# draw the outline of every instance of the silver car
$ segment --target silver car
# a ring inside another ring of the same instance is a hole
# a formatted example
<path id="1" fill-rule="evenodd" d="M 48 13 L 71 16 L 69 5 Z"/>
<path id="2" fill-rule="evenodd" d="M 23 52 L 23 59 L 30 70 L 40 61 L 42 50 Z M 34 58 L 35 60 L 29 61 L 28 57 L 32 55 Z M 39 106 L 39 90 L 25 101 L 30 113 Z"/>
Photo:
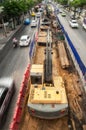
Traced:
<path id="1" fill-rule="evenodd" d="M 2 124 L 5 123 L 6 118 L 8 109 L 10 104 L 10 102 L 12 99 L 12 97 L 15 91 L 15 87 L 14 80 L 13 79 L 9 77 L 10 78 L 1 78 L 0 81 L 0 129 L 2 125 L 3 126 Z"/>
<path id="2" fill-rule="evenodd" d="M 22 35 L 24 36 L 21 36 L 19 43 L 19 46 L 29 46 L 31 40 L 30 36 L 26 35 Z"/>

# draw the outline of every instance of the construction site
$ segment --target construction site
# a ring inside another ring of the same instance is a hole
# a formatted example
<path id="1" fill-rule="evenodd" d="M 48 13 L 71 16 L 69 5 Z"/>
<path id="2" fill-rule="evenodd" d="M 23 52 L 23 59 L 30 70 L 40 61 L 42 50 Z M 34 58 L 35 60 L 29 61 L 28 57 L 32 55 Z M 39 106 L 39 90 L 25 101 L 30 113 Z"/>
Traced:
<path id="1" fill-rule="evenodd" d="M 55 20 L 54 24 L 51 18 L 51 22 L 50 26 L 43 25 L 42 27 L 40 24 L 40 28 L 38 34 L 38 38 L 36 42 L 35 49 L 30 68 L 30 74 L 26 91 L 23 104 L 22 103 L 23 108 L 21 121 L 19 125 L 19 130 L 86 130 L 86 125 L 84 125 L 86 121 L 85 114 L 85 92 L 79 75 L 74 64 L 69 51 L 67 45 L 64 34 L 63 33 L 58 22 L 55 18 L 56 17 L 52 16 Z M 35 79 L 35 77 L 38 75 L 38 79 Z M 47 106 L 47 109 L 44 108 Z"/>

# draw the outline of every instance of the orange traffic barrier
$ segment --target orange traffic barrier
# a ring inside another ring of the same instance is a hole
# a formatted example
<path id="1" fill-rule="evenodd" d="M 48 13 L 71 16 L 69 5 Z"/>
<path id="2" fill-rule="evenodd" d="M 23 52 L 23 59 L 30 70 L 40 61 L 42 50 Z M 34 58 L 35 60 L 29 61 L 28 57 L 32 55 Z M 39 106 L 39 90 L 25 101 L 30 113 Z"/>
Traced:
<path id="1" fill-rule="evenodd" d="M 30 73 L 30 69 L 31 65 L 29 63 L 27 69 L 25 72 L 22 84 L 20 90 L 18 97 L 17 104 L 17 106 L 16 106 L 13 118 L 13 121 L 10 126 L 10 130 L 19 130 L 19 124 L 21 121 L 23 109 L 24 99 L 25 101 L 24 97 L 25 99 L 25 94 L 27 89 L 27 85 L 29 80 Z"/>
<path id="2" fill-rule="evenodd" d="M 26 87 L 28 83 L 28 79 L 30 79 L 25 77 L 24 78 L 22 83 L 24 84 L 24 87 Z"/>
<path id="3" fill-rule="evenodd" d="M 19 130 L 19 124 L 14 121 L 13 121 L 10 126 L 10 130 Z"/>
<path id="4" fill-rule="evenodd" d="M 20 123 L 22 114 L 22 107 L 21 109 L 18 105 L 16 108 L 16 110 L 14 114 L 13 120 L 17 123 Z"/>
<path id="5" fill-rule="evenodd" d="M 25 93 L 27 88 L 23 82 L 20 89 L 20 93 L 23 94 Z"/>
<path id="6" fill-rule="evenodd" d="M 24 75 L 26 79 L 27 78 L 28 80 L 29 74 L 30 74 L 28 70 L 27 69 Z"/>
<path id="7" fill-rule="evenodd" d="M 24 101 L 25 99 L 25 95 L 23 95 L 20 93 L 18 97 L 17 104 L 21 109 L 23 106 Z"/>
<path id="8" fill-rule="evenodd" d="M 28 63 L 27 69 L 30 70 L 31 65 L 29 64 Z"/>

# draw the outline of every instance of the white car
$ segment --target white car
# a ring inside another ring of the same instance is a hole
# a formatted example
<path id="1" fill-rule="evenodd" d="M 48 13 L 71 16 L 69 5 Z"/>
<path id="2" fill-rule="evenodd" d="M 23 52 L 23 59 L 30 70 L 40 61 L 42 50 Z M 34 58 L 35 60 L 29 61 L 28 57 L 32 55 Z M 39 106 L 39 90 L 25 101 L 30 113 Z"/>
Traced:
<path id="1" fill-rule="evenodd" d="M 66 17 L 66 13 L 64 12 L 62 12 L 61 15 L 62 17 Z"/>
<path id="2" fill-rule="evenodd" d="M 31 27 L 36 27 L 37 25 L 37 20 L 32 20 L 31 23 Z"/>
<path id="3" fill-rule="evenodd" d="M 41 8 L 38 9 L 39 12 L 43 12 L 43 9 Z"/>
<path id="4" fill-rule="evenodd" d="M 59 11 L 59 13 L 62 13 L 63 12 L 60 8 Z"/>
<path id="5" fill-rule="evenodd" d="M 37 18 L 40 18 L 41 16 L 41 12 L 38 12 L 36 15 Z"/>
<path id="6" fill-rule="evenodd" d="M 69 25 L 73 28 L 78 28 L 78 25 L 77 20 L 73 19 L 72 18 L 69 22 Z"/>
<path id="7" fill-rule="evenodd" d="M 30 43 L 31 39 L 28 35 L 25 35 L 21 36 L 19 43 L 19 46 L 28 46 Z"/>
<path id="8" fill-rule="evenodd" d="M 84 23 L 83 22 L 82 26 L 86 31 L 86 24 Z"/>

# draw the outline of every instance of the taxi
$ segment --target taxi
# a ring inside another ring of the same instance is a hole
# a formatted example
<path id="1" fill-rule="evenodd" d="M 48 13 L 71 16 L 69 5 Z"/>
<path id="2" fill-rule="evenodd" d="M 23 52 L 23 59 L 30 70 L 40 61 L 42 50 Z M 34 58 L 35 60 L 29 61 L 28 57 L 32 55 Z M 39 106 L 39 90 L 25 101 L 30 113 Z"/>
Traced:
<path id="1" fill-rule="evenodd" d="M 36 13 L 35 15 L 35 12 L 32 12 L 31 15 L 33 17 L 35 17 Z"/>

